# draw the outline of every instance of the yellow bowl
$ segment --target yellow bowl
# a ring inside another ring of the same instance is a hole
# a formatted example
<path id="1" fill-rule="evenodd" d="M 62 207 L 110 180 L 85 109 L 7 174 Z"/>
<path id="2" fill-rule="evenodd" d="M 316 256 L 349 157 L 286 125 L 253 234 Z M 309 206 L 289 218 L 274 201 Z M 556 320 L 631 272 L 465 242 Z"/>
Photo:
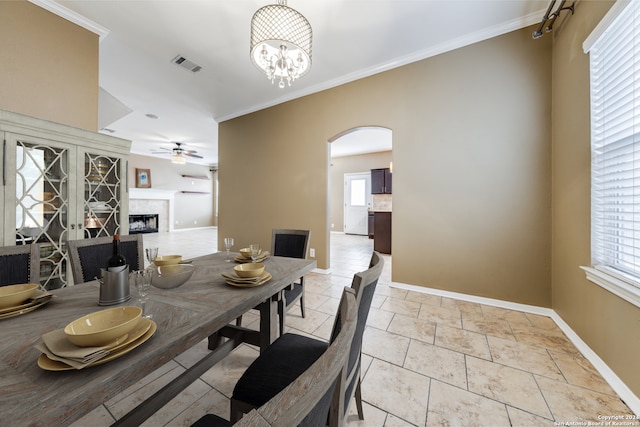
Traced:
<path id="1" fill-rule="evenodd" d="M 38 288 L 38 284 L 18 284 L 0 287 L 0 308 L 7 308 L 17 306 L 32 297 L 36 292 Z"/>
<path id="2" fill-rule="evenodd" d="M 158 256 L 154 262 L 156 266 L 162 266 L 179 264 L 182 260 L 182 256 L 180 255 L 166 255 L 164 256 Z"/>
<path id="3" fill-rule="evenodd" d="M 243 248 L 239 250 L 239 251 L 243 257 L 248 259 L 251 258 L 250 248 Z M 259 252 L 261 254 L 262 252 L 262 248 Z"/>
<path id="4" fill-rule="evenodd" d="M 131 331 L 137 325 L 142 313 L 142 308 L 134 306 L 124 306 L 107 309 L 92 313 L 77 319 L 68 324 L 64 329 L 66 336 L 73 344 L 83 347 L 104 346 L 113 342 Z"/>
<path id="5" fill-rule="evenodd" d="M 187 264 L 181 264 L 177 265 L 172 265 L 160 266 L 154 269 L 151 282 L 152 286 L 162 289 L 171 289 L 176 288 L 187 282 L 191 277 L 195 269 L 193 265 Z"/>
<path id="6" fill-rule="evenodd" d="M 235 273 L 240 277 L 245 278 L 252 278 L 261 276 L 263 273 L 265 268 L 264 264 L 260 263 L 247 263 L 243 264 L 235 265 L 234 269 Z"/>

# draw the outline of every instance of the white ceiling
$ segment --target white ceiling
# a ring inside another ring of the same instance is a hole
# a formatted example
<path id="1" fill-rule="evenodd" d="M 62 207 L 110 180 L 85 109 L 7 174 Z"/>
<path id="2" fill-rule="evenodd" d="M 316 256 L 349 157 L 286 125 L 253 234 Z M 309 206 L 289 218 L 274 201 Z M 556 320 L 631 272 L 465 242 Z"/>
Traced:
<path id="1" fill-rule="evenodd" d="M 102 89 L 118 101 L 106 103 L 101 98 L 100 125 L 115 131 L 113 135 L 132 140 L 132 152 L 147 155 L 161 147 L 172 148 L 172 141 L 183 142 L 187 149 L 195 150 L 205 158 L 194 163 L 213 165 L 218 163 L 217 130 L 219 122 L 322 90 L 540 22 L 550 0 L 289 0 L 288 5 L 304 15 L 313 27 L 312 71 L 289 87 L 281 90 L 257 70 L 249 58 L 250 21 L 255 10 L 276 0 L 41 0 L 30 1 L 101 34 L 99 80 Z M 344 144 L 354 150 L 344 151 L 341 155 L 370 152 L 373 145 L 390 148 L 389 132 L 369 131 L 369 136 L 358 138 L 357 132 L 345 136 L 365 142 Z M 179 54 L 201 66 L 201 71 L 193 73 L 170 62 Z M 387 141 L 375 142 L 379 133 Z M 158 119 L 149 119 L 145 114 L 154 114 Z"/>

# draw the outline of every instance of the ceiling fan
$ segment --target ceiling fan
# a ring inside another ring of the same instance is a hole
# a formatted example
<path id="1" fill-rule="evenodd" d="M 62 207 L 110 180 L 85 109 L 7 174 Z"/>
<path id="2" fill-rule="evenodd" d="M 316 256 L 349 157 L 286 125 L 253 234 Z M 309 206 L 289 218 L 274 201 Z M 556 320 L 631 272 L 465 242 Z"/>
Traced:
<path id="1" fill-rule="evenodd" d="M 188 150 L 183 147 L 183 143 L 175 142 L 176 147 L 171 149 L 162 147 L 159 147 L 160 150 L 166 150 L 164 151 L 156 151 L 151 154 L 171 154 L 171 159 L 172 163 L 185 164 L 186 160 L 185 156 L 196 158 L 203 158 L 202 156 L 195 154 L 198 152 L 194 150 Z"/>

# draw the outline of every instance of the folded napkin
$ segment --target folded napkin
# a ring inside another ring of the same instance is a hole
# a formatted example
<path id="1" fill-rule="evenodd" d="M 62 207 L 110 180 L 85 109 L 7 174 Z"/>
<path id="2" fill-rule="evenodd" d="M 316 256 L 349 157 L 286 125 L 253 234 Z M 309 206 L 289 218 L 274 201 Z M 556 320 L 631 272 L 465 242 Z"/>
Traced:
<path id="1" fill-rule="evenodd" d="M 258 282 L 264 278 L 265 274 L 252 278 L 243 278 L 233 273 L 229 273 L 223 272 L 221 274 L 225 279 L 238 283 L 254 283 Z"/>
<path id="2" fill-rule="evenodd" d="M 269 256 L 269 251 L 262 251 L 256 259 L 256 263 L 264 260 Z M 241 254 L 237 255 L 236 260 L 241 261 L 246 261 L 251 262 L 253 258 L 249 257 L 245 257 Z"/>
<path id="3" fill-rule="evenodd" d="M 87 366 L 96 361 L 108 355 L 110 349 L 118 345 L 126 339 L 126 335 L 113 342 L 106 346 L 96 347 L 79 347 L 70 342 L 66 336 L 63 329 L 57 329 L 42 336 L 43 343 L 39 343 L 34 347 L 43 352 L 50 358 L 67 364 L 77 369 Z"/>

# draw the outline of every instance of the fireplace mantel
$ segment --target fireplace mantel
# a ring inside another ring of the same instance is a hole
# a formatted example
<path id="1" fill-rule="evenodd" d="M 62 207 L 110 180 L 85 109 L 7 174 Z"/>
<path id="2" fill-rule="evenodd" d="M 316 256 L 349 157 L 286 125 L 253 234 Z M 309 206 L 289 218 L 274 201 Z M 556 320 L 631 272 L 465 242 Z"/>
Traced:
<path id="1" fill-rule="evenodd" d="M 153 189 L 129 188 L 129 198 L 130 214 L 140 214 L 159 213 L 157 214 L 168 216 L 167 225 L 167 229 L 159 231 L 168 231 L 170 232 L 174 230 L 174 205 L 176 190 Z M 155 201 L 157 200 L 168 202 L 168 207 L 166 212 L 148 212 L 139 211 L 135 208 L 140 204 L 133 201 Z M 162 218 L 160 220 L 162 223 Z"/>

